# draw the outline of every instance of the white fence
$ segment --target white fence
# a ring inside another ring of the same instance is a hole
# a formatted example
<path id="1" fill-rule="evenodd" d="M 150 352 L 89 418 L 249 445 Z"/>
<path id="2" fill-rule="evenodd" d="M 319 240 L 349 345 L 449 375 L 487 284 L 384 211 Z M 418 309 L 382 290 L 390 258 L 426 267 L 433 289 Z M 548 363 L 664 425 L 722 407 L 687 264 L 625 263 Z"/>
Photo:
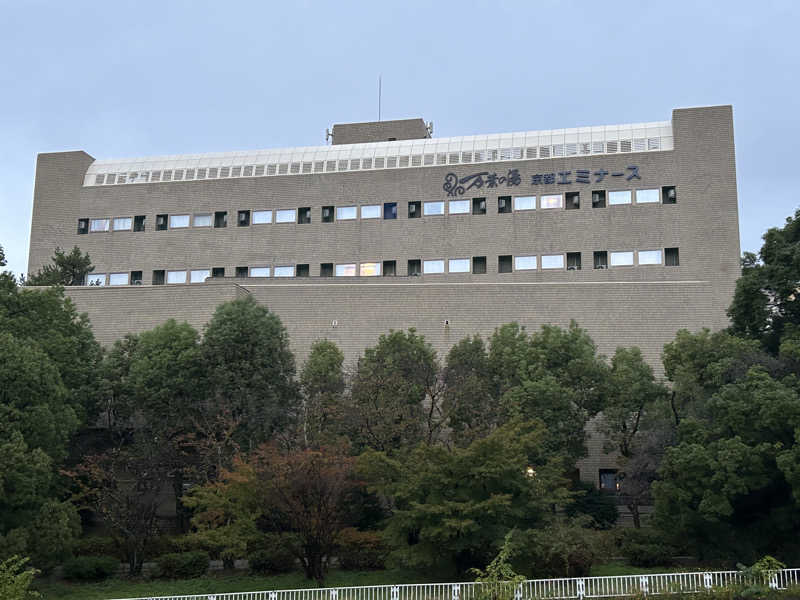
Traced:
<path id="1" fill-rule="evenodd" d="M 542 599 L 553 600 L 624 597 L 682 592 L 692 593 L 730 585 L 752 583 L 740 571 L 718 571 L 714 572 L 700 572 L 552 579 L 528 580 L 513 588 L 514 600 Z M 491 584 L 472 582 L 459 583 L 416 584 L 267 591 L 171 596 L 145 597 L 125 600 L 475 600 L 480 595 L 496 596 L 502 591 L 512 592 L 512 584 Z M 776 572 L 764 583 L 773 589 L 785 589 L 791 586 L 800 586 L 800 569 L 785 569 Z"/>

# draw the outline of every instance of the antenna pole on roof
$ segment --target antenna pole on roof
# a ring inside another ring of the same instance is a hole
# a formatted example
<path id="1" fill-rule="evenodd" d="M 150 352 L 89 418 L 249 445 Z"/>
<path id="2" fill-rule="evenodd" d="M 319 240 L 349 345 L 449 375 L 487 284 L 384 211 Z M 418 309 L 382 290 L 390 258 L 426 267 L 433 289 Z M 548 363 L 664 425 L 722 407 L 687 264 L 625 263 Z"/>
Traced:
<path id="1" fill-rule="evenodd" d="M 378 121 L 381 121 L 381 102 L 382 82 L 381 75 L 379 75 L 378 88 Z"/>

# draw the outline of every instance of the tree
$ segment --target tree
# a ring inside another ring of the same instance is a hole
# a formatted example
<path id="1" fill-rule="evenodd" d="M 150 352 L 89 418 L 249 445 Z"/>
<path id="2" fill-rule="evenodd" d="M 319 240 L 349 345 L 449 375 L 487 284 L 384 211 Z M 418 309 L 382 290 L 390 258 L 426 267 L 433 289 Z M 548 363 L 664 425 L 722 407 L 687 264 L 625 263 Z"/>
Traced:
<path id="1" fill-rule="evenodd" d="M 96 397 L 97 405 L 92 412 L 98 415 L 112 437 L 123 435 L 133 426 L 132 420 L 137 409 L 136 389 L 131 374 L 131 367 L 136 357 L 136 351 L 138 347 L 139 337 L 135 334 L 126 334 L 123 338 L 115 341 L 111 349 L 105 353 L 99 366 L 100 375 Z"/>
<path id="2" fill-rule="evenodd" d="M 350 394 L 349 418 L 353 424 L 352 440 L 357 448 L 371 448 L 389 453 L 410 448 L 423 441 L 430 443 L 434 440 L 443 423 L 440 410 L 440 383 L 439 368 L 435 352 L 426 340 L 411 327 L 408 332 L 396 331 L 381 335 L 376 346 L 365 350 L 364 355 L 359 359 Z"/>
<path id="3" fill-rule="evenodd" d="M 345 387 L 343 368 L 344 355 L 334 342 L 327 340 L 319 340 L 312 345 L 311 350 L 300 374 L 300 381 L 303 398 L 303 438 L 305 446 L 316 447 L 342 430 L 343 395 Z"/>
<path id="4" fill-rule="evenodd" d="M 0 563 L 0 596 L 5 600 L 33 600 L 41 597 L 39 593 L 29 589 L 38 571 L 34 569 L 24 568 L 28 560 L 17 556 L 13 556 L 1 562 Z"/>
<path id="5" fill-rule="evenodd" d="M 0 246 L 0 266 L 6 266 L 7 262 L 6 261 L 4 250 L 1 244 Z"/>
<path id="6" fill-rule="evenodd" d="M 299 395 L 296 382 L 294 358 L 289 348 L 288 335 L 279 318 L 249 296 L 219 305 L 206 327 L 202 347 L 202 357 L 207 379 L 207 390 L 210 404 L 230 411 L 242 423 L 236 439 L 244 449 L 251 449 L 285 431 L 294 423 L 299 411 Z"/>
<path id="7" fill-rule="evenodd" d="M 76 245 L 69 254 L 57 247 L 52 260 L 52 264 L 43 266 L 37 273 L 29 275 L 25 283 L 29 286 L 80 286 L 86 284 L 87 275 L 95 269 L 88 254 L 83 254 Z"/>

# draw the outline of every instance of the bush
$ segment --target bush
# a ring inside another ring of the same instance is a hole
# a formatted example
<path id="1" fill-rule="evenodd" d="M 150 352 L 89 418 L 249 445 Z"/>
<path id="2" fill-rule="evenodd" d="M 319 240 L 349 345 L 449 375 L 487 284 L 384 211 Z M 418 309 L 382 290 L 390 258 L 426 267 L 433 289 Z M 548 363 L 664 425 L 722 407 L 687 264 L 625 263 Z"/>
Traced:
<path id="1" fill-rule="evenodd" d="M 653 529 L 642 528 L 625 530 L 622 536 L 620 550 L 630 565 L 641 567 L 668 566 L 674 563 L 672 557 L 675 552 L 675 548 L 663 540 L 663 534 Z"/>
<path id="2" fill-rule="evenodd" d="M 291 535 L 286 534 L 268 533 L 249 546 L 248 559 L 250 569 L 253 573 L 262 574 L 272 574 L 289 572 L 295 569 L 295 555 L 293 551 L 294 540 Z"/>
<path id="3" fill-rule="evenodd" d="M 566 507 L 565 512 L 570 519 L 581 515 L 587 515 L 592 518 L 593 522 L 591 526 L 605 530 L 614 527 L 618 518 L 618 511 L 614 495 L 598 490 L 592 483 L 580 481 L 574 484 L 575 491 L 585 492 L 577 497 L 574 502 Z"/>
<path id="4" fill-rule="evenodd" d="M 110 556 L 81 556 L 71 559 L 66 562 L 63 567 L 63 574 L 65 579 L 77 581 L 98 581 L 103 580 L 117 573 L 120 563 L 116 557 Z"/>
<path id="5" fill-rule="evenodd" d="M 125 558 L 120 551 L 114 539 L 109 536 L 87 536 L 77 540 L 73 548 L 73 555 L 82 557 L 87 556 L 91 557 L 104 556 L 111 556 L 116 558 L 121 561 Z"/>
<path id="6" fill-rule="evenodd" d="M 583 577 L 589 575 L 592 566 L 598 559 L 598 531 L 587 528 L 588 518 L 584 517 L 569 521 L 556 521 L 541 529 L 531 529 L 517 533 L 512 538 L 511 545 L 513 558 L 512 563 L 516 571 L 530 577 Z"/>
<path id="7" fill-rule="evenodd" d="M 380 534 L 372 531 L 361 531 L 349 527 L 341 532 L 338 552 L 339 566 L 345 570 L 357 570 L 384 569 L 388 551 Z"/>
<path id="8" fill-rule="evenodd" d="M 166 554 L 159 557 L 157 563 L 159 571 L 159 575 L 164 578 L 177 579 L 189 579 L 203 576 L 207 572 L 209 565 L 209 557 L 208 553 L 201 551 Z"/>

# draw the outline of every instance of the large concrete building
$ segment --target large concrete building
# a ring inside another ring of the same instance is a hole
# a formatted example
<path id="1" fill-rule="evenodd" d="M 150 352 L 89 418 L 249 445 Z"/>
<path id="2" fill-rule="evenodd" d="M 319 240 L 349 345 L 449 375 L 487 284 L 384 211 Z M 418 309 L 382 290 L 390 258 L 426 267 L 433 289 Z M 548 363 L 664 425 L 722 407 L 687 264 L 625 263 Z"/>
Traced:
<path id="1" fill-rule="evenodd" d="M 331 146 L 99 161 L 83 151 L 40 154 L 37 163 L 29 263 L 32 272 L 49 261 L 56 246 L 87 250 L 96 268 L 87 287 L 68 290 L 80 310 L 89 313 L 97 338 L 106 345 L 128 332 L 147 330 L 171 317 L 203 327 L 219 303 L 248 293 L 282 317 L 300 362 L 316 338 L 335 340 L 351 363 L 386 330 L 416 327 L 443 356 L 453 343 L 473 333 L 488 335 L 498 326 L 514 320 L 533 330 L 545 323 L 567 325 L 572 318 L 589 331 L 603 353 L 612 354 L 616 347 L 636 345 L 659 372 L 661 350 L 680 328 L 723 327 L 739 269 L 739 241 L 732 111 L 730 105 L 674 110 L 670 121 L 435 139 L 422 119 L 334 125 Z M 587 462 L 585 477 L 596 480 L 596 463 Z"/>

